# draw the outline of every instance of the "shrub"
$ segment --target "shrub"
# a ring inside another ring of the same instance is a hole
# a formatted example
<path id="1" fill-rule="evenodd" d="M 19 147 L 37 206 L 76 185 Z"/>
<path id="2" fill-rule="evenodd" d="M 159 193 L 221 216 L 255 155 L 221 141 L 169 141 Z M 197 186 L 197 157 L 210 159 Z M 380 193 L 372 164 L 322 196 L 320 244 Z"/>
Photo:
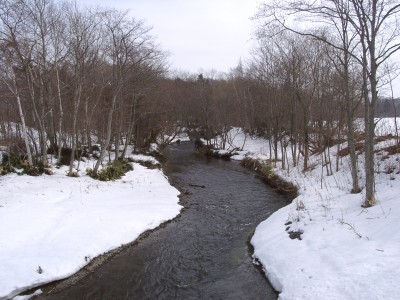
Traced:
<path id="1" fill-rule="evenodd" d="M 7 153 L 3 153 L 2 158 L 0 165 L 0 175 L 5 175 L 9 173 L 16 172 L 20 175 L 25 174 L 31 176 L 38 176 L 44 173 L 48 175 L 53 175 L 53 171 L 41 162 L 34 161 L 35 165 L 33 166 L 29 166 L 26 155 L 11 153 L 12 154 Z M 19 171 L 20 168 L 23 171 Z"/>
<path id="2" fill-rule="evenodd" d="M 41 162 L 34 166 L 31 167 L 27 164 L 26 163 L 22 165 L 23 171 L 21 174 L 26 174 L 30 176 L 39 176 L 43 174 L 44 173 L 48 175 L 53 175 L 53 172 L 46 166 L 42 163 Z"/>
<path id="3" fill-rule="evenodd" d="M 264 177 L 270 178 L 276 176 L 276 175 L 273 171 L 273 169 L 271 165 L 266 163 L 262 163 L 261 165 L 260 163 L 260 170 L 259 170 L 262 175 L 264 175 Z"/>
<path id="4" fill-rule="evenodd" d="M 153 163 L 152 161 L 144 160 L 136 160 L 138 161 L 134 161 L 145 167 L 149 169 L 161 169 L 161 164 L 157 163 Z"/>
<path id="5" fill-rule="evenodd" d="M 11 166 L 7 165 L 0 165 L 0 176 L 3 176 L 9 173 L 15 172 L 14 171 L 14 170 Z"/>
<path id="6" fill-rule="evenodd" d="M 38 176 L 42 174 L 44 172 L 37 167 L 33 166 L 34 167 L 28 167 L 24 168 L 24 172 L 23 170 L 22 174 L 26 174 L 30 176 Z"/>
<path id="7" fill-rule="evenodd" d="M 64 166 L 69 166 L 71 158 L 72 150 L 71 148 L 63 147 L 61 149 L 61 157 L 58 159 L 57 166 L 66 165 Z M 83 156 L 82 149 L 76 149 L 74 154 L 74 158 L 76 159 L 80 159 L 79 158 L 82 154 Z M 58 150 L 56 147 L 56 151 L 54 154 L 58 154 Z M 50 153 L 52 154 L 54 153 Z"/>
<path id="8" fill-rule="evenodd" d="M 14 154 L 14 153 L 9 154 L 7 153 L 3 153 L 2 162 L 0 163 L 4 166 L 8 165 L 9 166 L 16 167 L 14 168 L 20 169 L 24 167 L 24 162 L 25 162 L 27 158 L 23 155 Z"/>
<path id="9" fill-rule="evenodd" d="M 102 181 L 109 181 L 119 179 L 129 171 L 133 170 L 133 168 L 131 164 L 126 160 L 116 160 L 112 162 L 107 164 L 107 166 L 97 173 L 92 170 L 87 170 L 87 174 L 94 179 L 96 179 Z"/>
<path id="10" fill-rule="evenodd" d="M 153 157 L 157 159 L 156 160 L 160 162 L 161 164 L 166 162 L 166 157 L 161 153 L 157 151 L 152 151 L 148 154 Z"/>
<path id="11" fill-rule="evenodd" d="M 250 158 L 246 158 L 242 160 L 241 165 L 255 170 L 264 180 L 268 184 L 272 187 L 279 193 L 287 195 L 290 199 L 294 199 L 298 194 L 298 187 L 290 182 L 286 181 L 278 176 L 273 170 L 271 164 L 261 162 L 255 159 Z"/>

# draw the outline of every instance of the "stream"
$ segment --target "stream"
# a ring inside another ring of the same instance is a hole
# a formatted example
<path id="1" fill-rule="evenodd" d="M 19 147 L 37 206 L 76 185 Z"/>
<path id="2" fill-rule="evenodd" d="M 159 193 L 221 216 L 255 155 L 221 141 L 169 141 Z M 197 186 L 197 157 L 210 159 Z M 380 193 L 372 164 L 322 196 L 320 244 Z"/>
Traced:
<path id="1" fill-rule="evenodd" d="M 166 171 L 171 181 L 182 193 L 181 201 L 185 208 L 179 217 L 149 234 L 146 238 L 131 246 L 127 247 L 86 277 L 67 289 L 37 298 L 56 299 L 212 299 L 276 299 L 277 295 L 261 271 L 252 262 L 249 240 L 257 225 L 272 213 L 286 204 L 287 198 L 277 194 L 251 171 L 241 166 L 235 161 L 227 161 L 209 158 L 195 152 L 193 143 L 183 143 L 170 146 L 165 153 L 167 158 Z"/>

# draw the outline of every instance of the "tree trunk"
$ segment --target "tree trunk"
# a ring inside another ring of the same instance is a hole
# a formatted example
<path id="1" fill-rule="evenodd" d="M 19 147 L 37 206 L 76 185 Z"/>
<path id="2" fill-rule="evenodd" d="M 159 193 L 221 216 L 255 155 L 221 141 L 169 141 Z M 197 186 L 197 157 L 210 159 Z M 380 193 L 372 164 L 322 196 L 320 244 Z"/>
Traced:
<path id="1" fill-rule="evenodd" d="M 27 153 L 28 159 L 28 163 L 31 168 L 33 165 L 33 161 L 31 152 L 26 128 L 25 119 L 22 108 L 21 101 L 19 94 L 16 94 L 16 95 L 18 110 L 22 126 L 22 134 L 24 141 Z"/>
<path id="2" fill-rule="evenodd" d="M 63 126 L 63 110 L 61 94 L 61 88 L 60 84 L 59 71 L 57 67 L 56 69 L 57 89 L 58 102 L 59 106 L 59 112 L 60 114 L 58 122 L 59 129 L 58 127 L 59 133 L 58 143 L 57 145 L 58 153 L 57 155 L 59 164 L 61 161 L 61 152 L 62 148 L 63 132 L 62 128 Z"/>
<path id="3" fill-rule="evenodd" d="M 12 87 L 8 82 L 4 81 L 6 85 L 9 89 L 15 96 L 17 101 L 18 113 L 21 121 L 22 127 L 22 135 L 24 142 L 28 159 L 28 163 L 31 168 L 33 165 L 33 160 L 29 142 L 28 137 L 25 120 L 25 116 L 22 108 L 22 104 L 17 84 L 15 75 L 14 70 L 11 71 L 12 75 Z"/>
<path id="4" fill-rule="evenodd" d="M 346 113 L 346 118 L 348 131 L 347 134 L 347 138 L 349 150 L 352 181 L 352 188 L 351 193 L 359 193 L 361 190 L 359 186 L 358 177 L 357 171 L 358 171 L 357 163 L 357 159 L 355 147 L 354 127 L 353 122 L 353 103 L 352 99 L 350 95 L 349 78 L 349 59 L 347 51 L 344 51 L 344 77 L 345 91 Z"/>
<path id="5" fill-rule="evenodd" d="M 368 71 L 367 52 L 365 44 L 363 44 L 364 49 L 363 50 L 363 93 L 365 104 L 365 116 L 364 120 L 365 124 L 365 141 L 364 145 L 365 157 L 365 174 L 366 178 L 365 189 L 366 190 L 364 206 L 367 207 L 373 206 L 375 203 L 375 194 L 374 187 L 375 183 L 374 172 L 374 130 L 375 126 L 374 121 L 374 106 L 376 102 L 376 79 L 373 74 L 373 69 L 375 69 L 375 75 L 376 77 L 376 69 L 373 67 L 374 63 L 371 63 L 371 73 L 369 77 L 369 81 L 371 86 L 371 100 L 369 96 L 368 85 Z"/>
<path id="6" fill-rule="evenodd" d="M 303 171 L 305 172 L 308 168 L 309 150 L 309 133 L 308 118 L 308 114 L 305 110 L 304 112 L 303 123 L 304 129 L 303 127 L 304 133 L 304 158 Z"/>
<path id="7" fill-rule="evenodd" d="M 112 104 L 108 114 L 107 125 L 106 137 L 102 144 L 100 155 L 100 156 L 95 166 L 93 172 L 97 173 L 99 168 L 103 161 L 108 147 L 110 143 L 112 131 L 112 126 L 113 114 L 115 109 L 117 97 L 117 95 L 113 95 L 112 100 Z"/>
<path id="8" fill-rule="evenodd" d="M 72 176 L 73 174 L 73 167 L 75 159 L 76 146 L 77 126 L 77 117 L 79 109 L 81 97 L 82 86 L 80 83 L 78 87 L 76 90 L 74 100 L 73 122 L 72 134 L 70 163 L 69 168 L 69 174 L 67 175 Z"/>

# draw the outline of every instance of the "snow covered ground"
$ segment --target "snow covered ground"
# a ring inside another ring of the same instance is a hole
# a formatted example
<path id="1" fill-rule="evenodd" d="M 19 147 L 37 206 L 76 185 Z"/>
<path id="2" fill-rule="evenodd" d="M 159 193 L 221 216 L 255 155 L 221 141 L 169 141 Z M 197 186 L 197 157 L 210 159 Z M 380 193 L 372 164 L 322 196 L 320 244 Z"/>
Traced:
<path id="1" fill-rule="evenodd" d="M 400 275 L 400 232 L 399 228 L 400 206 L 400 154 L 389 155 L 384 151 L 376 151 L 376 185 L 377 205 L 367 209 L 361 207 L 365 194 L 350 194 L 351 182 L 348 157 L 343 157 L 340 161 L 340 170 L 330 176 L 326 176 L 326 169 L 322 168 L 321 155 L 311 156 L 310 163 L 314 168 L 304 174 L 299 167 L 292 167 L 288 170 L 275 169 L 276 173 L 299 186 L 300 195 L 289 205 L 281 209 L 259 225 L 251 241 L 255 248 L 254 256 L 265 266 L 265 271 L 274 288 L 280 292 L 279 299 L 400 299 L 400 285 L 396 283 Z M 262 139 L 246 137 L 240 131 L 234 142 L 234 146 L 244 148 L 233 158 L 240 159 L 246 156 L 261 159 L 269 158 L 269 148 L 268 141 Z M 378 123 L 377 131 L 387 133 L 388 125 L 394 123 L 384 119 L 381 127 Z M 378 150 L 394 144 L 394 140 L 386 140 L 375 145 Z M 289 231 L 302 232 L 301 240 L 289 238 Z M 363 155 L 359 155 L 361 184 L 364 178 L 363 165 Z M 337 147 L 331 147 L 331 153 L 335 153 Z"/>
<path id="2" fill-rule="evenodd" d="M 351 181 L 348 158 L 340 158 L 340 170 L 328 177 L 319 155 L 310 157 L 311 170 L 304 173 L 297 167 L 284 170 L 275 169 L 276 173 L 299 186 L 300 195 L 289 205 L 281 209 L 259 225 L 251 242 L 255 247 L 255 256 L 265 267 L 266 274 L 276 290 L 280 291 L 280 299 L 400 299 L 400 287 L 397 283 L 400 273 L 400 231 L 397 226 L 400 215 L 400 154 L 389 155 L 383 150 L 376 152 L 376 186 L 378 203 L 372 208 L 362 208 L 364 194 L 350 195 Z M 71 275 L 88 263 L 92 258 L 121 245 L 135 240 L 143 231 L 157 227 L 161 222 L 174 218 L 182 208 L 178 203 L 178 191 L 170 185 L 160 170 L 149 170 L 134 162 L 134 170 L 121 179 L 114 182 L 101 182 L 93 180 L 82 171 L 79 178 L 66 177 L 67 168 L 54 169 L 55 175 L 37 177 L 10 175 L 0 177 L 0 299 L 10 297 L 27 288 Z M 248 157 L 264 160 L 269 157 L 269 141 L 244 135 L 238 128 L 231 132 L 231 147 L 243 148 L 233 158 L 238 160 Z M 393 132 L 393 120 L 382 120 L 377 126 L 377 134 Z M 376 150 L 382 149 L 394 144 L 393 138 L 376 144 Z M 301 239 L 289 239 L 289 231 L 302 232 Z M 360 182 L 363 182 L 363 156 L 359 155 Z M 81 170 L 94 166 L 92 160 L 80 165 Z M 141 156 L 134 156 L 134 160 L 154 160 Z M 330 153 L 335 153 L 337 147 L 332 147 Z"/>
<path id="3" fill-rule="evenodd" d="M 28 288 L 71 275 L 90 262 L 91 259 L 110 250 L 135 240 L 141 233 L 177 216 L 181 209 L 178 198 L 179 192 L 169 184 L 167 179 L 159 169 L 151 170 L 133 162 L 134 170 L 129 172 L 121 179 L 114 182 L 102 182 L 94 180 L 86 175 L 85 169 L 94 165 L 92 160 L 80 165 L 81 176 L 77 178 L 66 177 L 67 168 L 53 169 L 54 175 L 50 176 L 46 175 L 35 177 L 12 174 L 0 177 L 0 299 L 7 299 Z M 146 159 L 143 155 L 134 159 Z"/>

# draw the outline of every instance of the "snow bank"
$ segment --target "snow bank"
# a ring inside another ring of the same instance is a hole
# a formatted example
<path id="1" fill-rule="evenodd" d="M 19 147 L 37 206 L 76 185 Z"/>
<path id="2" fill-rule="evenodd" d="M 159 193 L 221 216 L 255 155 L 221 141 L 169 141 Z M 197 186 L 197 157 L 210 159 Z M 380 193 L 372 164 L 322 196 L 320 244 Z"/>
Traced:
<path id="1" fill-rule="evenodd" d="M 13 296 L 27 288 L 69 276 L 87 264 L 94 257 L 136 239 L 141 233 L 175 217 L 180 211 L 181 207 L 178 203 L 179 192 L 169 184 L 167 179 L 161 171 L 147 169 L 138 164 L 134 164 L 134 171 L 129 172 L 121 179 L 114 182 L 101 182 L 84 175 L 78 178 L 66 177 L 67 168 L 54 169 L 55 175 L 34 177 L 11 174 L 0 178 L 0 298 Z"/>
<path id="2" fill-rule="evenodd" d="M 266 273 L 274 288 L 280 292 L 279 299 L 400 299 L 400 287 L 397 283 L 400 273 L 400 232 L 398 228 L 398 220 L 400 216 L 400 171 L 400 154 L 388 156 L 386 151 L 376 151 L 376 186 L 378 203 L 373 207 L 366 209 L 361 207 L 364 198 L 363 194 L 350 195 L 351 181 L 348 157 L 340 159 L 340 170 L 330 176 L 326 176 L 326 169 L 321 167 L 321 156 L 311 156 L 310 165 L 315 167 L 311 171 L 303 173 L 300 166 L 287 170 L 274 170 L 281 176 L 299 186 L 300 195 L 289 205 L 281 209 L 259 225 L 251 241 L 255 248 L 254 256 L 263 264 Z M 268 142 L 262 139 L 253 139 L 248 137 L 239 158 L 246 156 L 264 159 L 269 156 Z M 394 144 L 393 139 L 376 144 L 378 150 Z M 389 133 L 388 126 L 392 123 L 386 119 L 377 129 Z M 363 155 L 359 156 L 361 184 L 363 181 Z M 289 238 L 289 231 L 300 233 L 301 240 Z M 244 141 L 243 134 L 237 142 L 238 146 Z M 332 147 L 331 154 L 335 152 L 337 147 Z"/>

